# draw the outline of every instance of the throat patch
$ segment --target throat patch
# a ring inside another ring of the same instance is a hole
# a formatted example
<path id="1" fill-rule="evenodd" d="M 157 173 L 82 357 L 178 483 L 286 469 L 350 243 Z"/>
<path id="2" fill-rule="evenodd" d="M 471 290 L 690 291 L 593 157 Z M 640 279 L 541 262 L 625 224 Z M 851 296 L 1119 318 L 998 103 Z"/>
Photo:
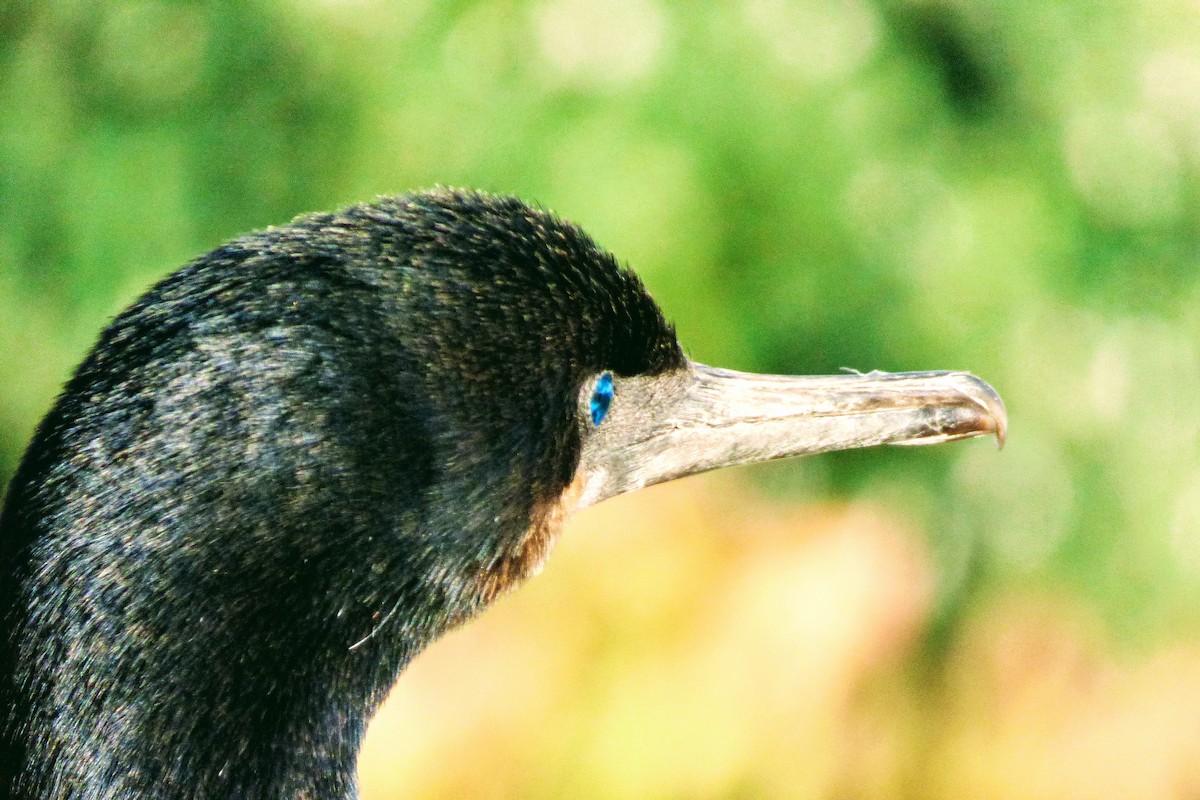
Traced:
<path id="1" fill-rule="evenodd" d="M 540 573 L 564 527 L 579 505 L 585 483 L 585 472 L 580 468 L 572 481 L 554 501 L 535 507 L 531 514 L 530 525 L 513 550 L 505 554 L 493 568 L 480 575 L 481 592 L 484 603 L 490 603 L 517 586 L 523 581 Z"/>

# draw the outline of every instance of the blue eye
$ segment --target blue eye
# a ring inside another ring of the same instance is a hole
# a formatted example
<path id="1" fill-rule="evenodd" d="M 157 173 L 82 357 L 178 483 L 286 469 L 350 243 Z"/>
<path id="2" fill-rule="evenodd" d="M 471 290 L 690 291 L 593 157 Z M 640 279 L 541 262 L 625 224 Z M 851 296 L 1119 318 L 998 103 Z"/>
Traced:
<path id="1" fill-rule="evenodd" d="M 590 413 L 593 424 L 598 426 L 602 422 L 606 415 L 612 400 L 614 392 L 612 374 L 604 371 L 598 379 L 590 401 Z"/>

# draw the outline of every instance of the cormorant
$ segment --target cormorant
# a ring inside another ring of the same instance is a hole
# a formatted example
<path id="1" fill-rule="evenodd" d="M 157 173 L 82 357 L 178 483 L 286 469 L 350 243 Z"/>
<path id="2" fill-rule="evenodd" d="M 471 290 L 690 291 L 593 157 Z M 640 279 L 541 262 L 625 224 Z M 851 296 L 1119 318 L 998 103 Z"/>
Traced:
<path id="1" fill-rule="evenodd" d="M 640 281 L 574 226 L 512 198 L 438 189 L 309 216 L 228 242 L 163 279 L 109 325 L 40 425 L 9 488 L 0 524 L 0 796 L 28 800 L 353 798 L 356 757 L 367 721 L 405 665 L 428 643 L 540 569 L 570 513 L 619 493 L 725 465 L 876 444 L 925 444 L 1005 431 L 1001 400 L 985 382 L 961 372 L 782 377 L 735 373 L 691 362 Z"/>

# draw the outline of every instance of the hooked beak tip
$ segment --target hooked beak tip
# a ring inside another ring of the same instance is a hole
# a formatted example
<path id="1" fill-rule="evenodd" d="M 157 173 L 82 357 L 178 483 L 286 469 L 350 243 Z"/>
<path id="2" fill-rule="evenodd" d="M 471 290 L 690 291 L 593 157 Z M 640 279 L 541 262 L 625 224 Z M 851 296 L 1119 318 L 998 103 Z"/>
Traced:
<path id="1" fill-rule="evenodd" d="M 998 392 L 987 382 L 969 372 L 957 372 L 950 375 L 958 381 L 961 394 L 983 412 L 977 420 L 973 431 L 966 432 L 961 438 L 973 437 L 983 435 L 995 435 L 998 449 L 1002 449 L 1006 441 L 1008 424 L 1006 408 Z"/>
<path id="2" fill-rule="evenodd" d="M 902 378 L 911 375 L 940 382 L 940 389 L 935 393 L 936 402 L 931 402 L 932 408 L 956 411 L 947 420 L 943 418 L 924 435 L 891 442 L 900 446 L 918 446 L 992 435 L 996 437 L 998 448 L 1002 448 L 1007 438 L 1007 413 L 1003 402 L 998 393 L 985 381 L 968 372 L 945 372 L 941 373 L 901 373 L 896 376 Z"/>
<path id="3" fill-rule="evenodd" d="M 969 373 L 962 373 L 968 384 L 963 392 L 985 412 L 987 426 L 983 433 L 991 433 L 996 437 L 998 449 L 1002 449 L 1006 441 L 1008 426 L 1006 408 L 999 394 L 986 382 Z"/>

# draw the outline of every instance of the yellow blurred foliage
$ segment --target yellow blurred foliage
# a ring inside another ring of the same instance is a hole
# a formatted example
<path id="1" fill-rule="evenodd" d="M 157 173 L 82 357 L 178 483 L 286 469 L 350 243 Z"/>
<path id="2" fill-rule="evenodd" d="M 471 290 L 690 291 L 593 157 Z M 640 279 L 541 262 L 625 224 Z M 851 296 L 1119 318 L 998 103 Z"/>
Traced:
<path id="1" fill-rule="evenodd" d="M 412 665 L 372 724 L 360 765 L 363 800 L 401 798 L 954 798 L 1185 798 L 1200 792 L 1200 648 L 1167 647 L 1135 663 L 1117 664 L 1106 655 L 1098 623 L 1067 597 L 1016 593 L 997 598 L 968 623 L 940 675 L 923 674 L 910 657 L 930 614 L 934 576 L 922 535 L 900 522 L 858 505 L 768 506 L 727 477 L 716 476 L 670 484 L 610 502 L 580 515 L 569 528 L 544 573 L 488 613 L 435 645 Z"/>

